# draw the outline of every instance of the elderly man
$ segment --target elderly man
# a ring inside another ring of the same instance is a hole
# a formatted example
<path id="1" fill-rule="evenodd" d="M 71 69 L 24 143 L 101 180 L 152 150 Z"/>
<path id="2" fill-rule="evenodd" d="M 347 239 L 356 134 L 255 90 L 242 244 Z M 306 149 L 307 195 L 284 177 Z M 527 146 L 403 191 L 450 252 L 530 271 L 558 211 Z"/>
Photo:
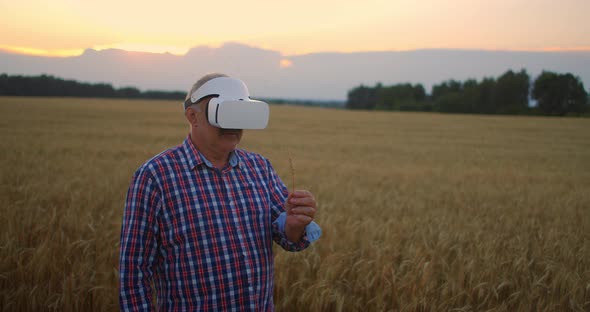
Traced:
<path id="1" fill-rule="evenodd" d="M 244 128 L 259 129 L 266 127 L 269 106 L 263 102 L 250 100 L 247 88 L 241 81 L 221 74 L 210 74 L 197 81 L 188 93 L 184 106 L 186 118 L 190 125 L 190 133 L 183 143 L 159 154 L 140 167 L 133 177 L 127 196 L 121 234 L 120 255 L 120 304 L 122 310 L 152 310 L 156 305 L 153 301 L 152 282 L 155 287 L 158 311 L 273 311 L 273 265 L 272 240 L 288 251 L 301 251 L 321 235 L 321 230 L 313 220 L 316 210 L 316 202 L 311 192 L 300 190 L 289 193 L 268 160 L 259 155 L 237 148 Z"/>

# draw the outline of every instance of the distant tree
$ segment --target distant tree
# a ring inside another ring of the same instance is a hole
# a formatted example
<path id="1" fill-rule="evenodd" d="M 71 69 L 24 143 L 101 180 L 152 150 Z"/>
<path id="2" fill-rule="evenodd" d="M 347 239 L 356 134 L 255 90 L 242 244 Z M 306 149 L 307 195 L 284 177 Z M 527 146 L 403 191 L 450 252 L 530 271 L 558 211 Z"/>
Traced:
<path id="1" fill-rule="evenodd" d="M 413 85 L 409 83 L 404 83 L 402 84 L 398 84 L 386 87 L 382 87 L 377 90 L 377 102 L 375 108 L 383 110 L 395 110 L 418 111 L 424 110 L 423 106 L 426 99 L 426 94 L 423 86 L 420 84 Z"/>
<path id="2" fill-rule="evenodd" d="M 116 91 L 117 97 L 128 98 L 139 98 L 141 95 L 141 91 L 134 87 L 124 87 L 122 88 L 121 88 Z"/>
<path id="3" fill-rule="evenodd" d="M 377 98 L 376 109 L 385 110 L 392 110 L 397 109 L 399 100 L 409 98 L 411 97 L 411 85 L 407 84 L 399 84 L 386 87 L 379 88 L 377 91 Z"/>
<path id="4" fill-rule="evenodd" d="M 450 113 L 469 113 L 473 112 L 473 105 L 467 101 L 466 97 L 460 92 L 450 92 L 438 97 L 435 104 L 439 112 Z"/>
<path id="5" fill-rule="evenodd" d="M 432 88 L 431 95 L 433 101 L 435 101 L 440 97 L 445 95 L 449 93 L 458 93 L 462 91 L 462 83 L 458 81 L 452 80 L 448 80 L 438 85 L 434 85 Z"/>
<path id="6" fill-rule="evenodd" d="M 458 107 L 459 105 L 463 113 L 478 113 L 480 104 L 480 86 L 477 81 L 473 79 L 469 79 L 464 82 L 462 88 L 461 97 L 459 100 Z"/>
<path id="7" fill-rule="evenodd" d="M 562 116 L 568 114 L 582 114 L 588 111 L 589 107 L 588 102 L 588 95 L 581 81 L 576 77 L 569 73 L 565 74 L 559 74 L 547 71 L 543 71 L 541 75 L 535 80 L 532 93 L 532 97 L 537 101 L 538 109 L 542 114 Z"/>
<path id="8" fill-rule="evenodd" d="M 99 94 L 100 97 L 117 97 L 117 90 L 115 90 L 112 86 L 112 85 L 104 83 L 101 83 L 93 85 L 93 90 L 91 91 L 95 94 Z"/>
<path id="9" fill-rule="evenodd" d="M 349 91 L 347 99 L 346 107 L 350 109 L 365 109 L 369 110 L 375 108 L 377 100 L 377 90 L 381 89 L 381 84 L 377 84 L 376 88 L 365 87 L 367 86 L 362 85 Z"/>
<path id="10" fill-rule="evenodd" d="M 495 78 L 484 78 L 478 86 L 478 103 L 477 112 L 484 114 L 493 114 L 497 112 L 495 96 L 496 82 Z"/>
<path id="11" fill-rule="evenodd" d="M 425 89 L 422 84 L 416 84 L 412 86 L 412 97 L 410 101 L 402 102 L 399 106 L 399 110 L 404 111 L 432 111 L 432 106 L 430 102 L 426 93 Z"/>
<path id="12" fill-rule="evenodd" d="M 431 99 L 432 98 L 436 111 L 459 113 L 508 114 L 514 114 L 526 112 L 528 108 L 528 98 L 530 83 L 528 74 L 523 70 L 517 74 L 510 70 L 496 80 L 492 78 L 485 78 L 479 83 L 474 79 L 469 79 L 462 83 L 458 81 L 452 80 L 446 81 L 438 85 L 433 86 Z"/>
<path id="13" fill-rule="evenodd" d="M 510 70 L 499 77 L 495 85 L 493 99 L 494 103 L 495 113 L 504 114 L 517 114 L 526 112 L 528 108 L 528 104 L 530 85 L 530 77 L 524 69 L 517 73 Z"/>
<path id="14" fill-rule="evenodd" d="M 162 91 L 152 90 L 148 90 L 142 93 L 142 97 L 153 99 L 171 99 L 180 100 L 184 99 L 186 93 L 185 92 L 175 91 Z"/>
<path id="15" fill-rule="evenodd" d="M 422 84 L 417 84 L 413 86 L 413 97 L 416 101 L 420 102 L 421 101 L 425 101 L 427 96 L 426 97 L 426 93 L 425 89 Z"/>
<path id="16" fill-rule="evenodd" d="M 449 80 L 437 85 L 433 85 L 431 93 L 431 100 L 435 111 L 442 112 L 457 113 L 461 113 L 465 112 L 465 106 L 463 94 L 463 85 L 461 82 L 454 80 Z"/>

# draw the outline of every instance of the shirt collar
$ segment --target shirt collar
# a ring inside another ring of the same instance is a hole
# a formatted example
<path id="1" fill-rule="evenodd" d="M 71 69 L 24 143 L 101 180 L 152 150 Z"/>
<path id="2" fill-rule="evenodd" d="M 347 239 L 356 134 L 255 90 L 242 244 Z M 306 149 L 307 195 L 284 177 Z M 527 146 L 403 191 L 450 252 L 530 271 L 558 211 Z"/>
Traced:
<path id="1" fill-rule="evenodd" d="M 236 150 L 235 150 L 230 153 L 229 162 L 230 166 L 233 167 L 239 166 L 240 162 L 240 158 L 238 154 L 237 155 Z"/>
<path id="2" fill-rule="evenodd" d="M 188 166 L 192 169 L 203 164 L 211 168 L 215 168 L 214 167 L 211 162 L 193 145 L 190 134 L 189 134 L 183 143 L 183 148 L 188 162 Z M 236 150 L 235 150 L 230 153 L 229 160 L 229 166 L 234 167 L 239 166 L 240 162 L 240 158 Z"/>

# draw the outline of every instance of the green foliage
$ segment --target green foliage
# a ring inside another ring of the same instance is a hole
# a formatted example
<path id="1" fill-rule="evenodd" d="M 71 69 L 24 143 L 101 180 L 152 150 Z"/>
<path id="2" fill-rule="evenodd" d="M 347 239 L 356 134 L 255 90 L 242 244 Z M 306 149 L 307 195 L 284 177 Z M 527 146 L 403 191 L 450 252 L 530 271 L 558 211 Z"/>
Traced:
<path id="1" fill-rule="evenodd" d="M 509 70 L 497 79 L 489 78 L 484 78 L 480 83 L 473 79 L 469 79 L 462 83 L 457 81 L 452 80 L 438 85 L 433 86 L 432 97 L 436 110 L 440 112 L 457 113 L 492 114 L 523 114 L 529 112 L 528 101 L 530 82 L 529 76 L 524 69 L 517 73 Z"/>
<path id="2" fill-rule="evenodd" d="M 476 88 L 477 98 L 479 105 L 478 109 L 479 113 L 486 114 L 492 114 L 497 111 L 495 97 L 495 87 L 496 83 L 495 79 L 491 78 L 484 78 L 481 83 L 477 84 Z"/>
<path id="3" fill-rule="evenodd" d="M 376 108 L 383 110 L 415 110 L 419 105 L 419 103 L 424 102 L 426 97 L 425 91 L 422 85 L 418 84 L 414 86 L 408 83 L 400 84 L 388 87 L 382 87 L 377 89 L 377 99 Z"/>
<path id="4" fill-rule="evenodd" d="M 431 94 L 433 99 L 436 99 L 450 93 L 457 93 L 462 91 L 462 87 L 461 82 L 459 82 L 454 80 L 450 80 L 444 82 L 439 85 L 437 85 L 433 86 Z"/>
<path id="5" fill-rule="evenodd" d="M 116 97 L 129 98 L 139 98 L 141 95 L 141 91 L 136 88 L 132 87 L 124 87 L 122 88 L 121 88 L 116 92 L 118 96 Z"/>
<path id="6" fill-rule="evenodd" d="M 362 85 L 349 91 L 346 107 L 350 109 L 368 109 L 389 110 L 412 111 L 428 111 L 432 110 L 432 106 L 425 101 L 427 97 L 424 87 L 420 84 L 413 85 L 409 83 L 401 84 L 385 87 L 379 83 L 373 88 Z"/>
<path id="7" fill-rule="evenodd" d="M 406 83 L 389 86 L 377 85 L 373 88 L 367 87 L 362 85 L 351 90 L 348 95 L 347 108 L 356 109 L 370 109 L 404 111 L 433 111 L 449 113 L 490 114 L 564 115 L 587 116 L 590 112 L 590 101 L 583 85 L 578 78 L 569 73 L 561 75 L 549 72 L 543 72 L 534 83 L 533 98 L 538 101 L 538 107 L 529 107 L 529 98 L 531 86 L 530 77 L 525 69 L 518 72 L 509 70 L 497 78 L 485 78 L 479 82 L 473 79 L 469 79 L 463 82 L 454 80 L 445 81 L 432 87 L 431 95 L 427 96 L 421 84 L 413 85 Z"/>
<path id="8" fill-rule="evenodd" d="M 517 114 L 526 112 L 528 108 L 528 104 L 530 84 L 530 78 L 526 71 L 522 69 L 519 73 L 515 73 L 510 70 L 498 78 L 494 92 L 494 103 L 496 106 L 496 112 L 502 114 Z"/>
<path id="9" fill-rule="evenodd" d="M 350 109 L 373 109 L 376 107 L 377 99 L 377 94 L 382 85 L 378 84 L 373 88 L 367 87 L 363 85 L 353 89 L 348 92 L 348 99 L 346 107 Z"/>
<path id="10" fill-rule="evenodd" d="M 80 82 L 73 80 L 66 80 L 48 75 L 34 76 L 10 76 L 6 74 L 0 74 L 0 95 L 11 96 L 54 96 L 77 97 L 129 98 L 160 99 L 183 100 L 186 93 L 178 91 L 156 91 L 150 90 L 143 92 L 134 87 L 126 87 L 115 89 L 111 84 L 101 83 L 97 83 L 93 84 Z"/>
<path id="11" fill-rule="evenodd" d="M 343 108 L 345 103 L 339 100 L 324 100 L 302 99 L 273 98 L 256 97 L 256 99 L 269 103 L 277 105 L 291 105 L 313 107 L 338 108 Z"/>
<path id="12" fill-rule="evenodd" d="M 438 111 L 442 112 L 453 113 L 473 113 L 472 108 L 470 102 L 466 100 L 466 98 L 462 93 L 458 92 L 450 92 L 452 93 L 447 93 L 437 99 L 436 103 L 436 107 Z"/>
<path id="13" fill-rule="evenodd" d="M 544 71 L 536 80 L 532 92 L 532 96 L 538 103 L 539 112 L 546 115 L 556 115 L 560 116 L 569 115 L 582 115 L 589 111 L 588 95 L 584 88 L 583 83 L 576 77 L 569 73 L 565 74 L 560 74 Z"/>

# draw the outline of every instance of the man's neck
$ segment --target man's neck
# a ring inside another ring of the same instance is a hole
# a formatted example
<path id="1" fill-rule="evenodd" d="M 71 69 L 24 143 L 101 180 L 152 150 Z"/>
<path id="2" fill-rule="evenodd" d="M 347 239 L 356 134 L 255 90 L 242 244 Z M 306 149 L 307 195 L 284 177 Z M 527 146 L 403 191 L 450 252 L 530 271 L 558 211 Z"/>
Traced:
<path id="1" fill-rule="evenodd" d="M 206 144 L 198 144 L 192 137 L 191 140 L 196 149 L 216 168 L 221 170 L 228 164 L 229 160 L 230 153 L 225 152 L 221 152 L 211 149 L 206 148 Z"/>

